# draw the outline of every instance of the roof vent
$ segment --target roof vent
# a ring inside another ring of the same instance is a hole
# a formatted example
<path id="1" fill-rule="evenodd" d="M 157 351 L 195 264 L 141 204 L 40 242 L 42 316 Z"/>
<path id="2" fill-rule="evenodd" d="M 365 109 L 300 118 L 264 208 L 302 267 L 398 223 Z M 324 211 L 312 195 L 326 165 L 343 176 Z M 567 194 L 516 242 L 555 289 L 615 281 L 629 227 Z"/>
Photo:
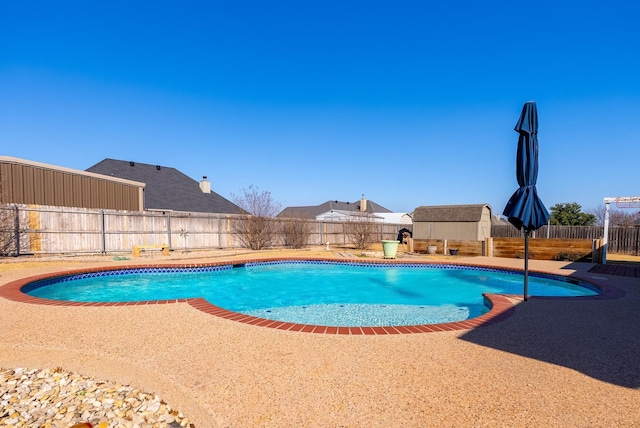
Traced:
<path id="1" fill-rule="evenodd" d="M 129 164 L 131 167 L 135 166 L 135 163 L 132 161 L 130 161 Z"/>
<path id="2" fill-rule="evenodd" d="M 156 166 L 156 170 L 160 170 L 161 168 L 161 166 L 157 165 Z"/>

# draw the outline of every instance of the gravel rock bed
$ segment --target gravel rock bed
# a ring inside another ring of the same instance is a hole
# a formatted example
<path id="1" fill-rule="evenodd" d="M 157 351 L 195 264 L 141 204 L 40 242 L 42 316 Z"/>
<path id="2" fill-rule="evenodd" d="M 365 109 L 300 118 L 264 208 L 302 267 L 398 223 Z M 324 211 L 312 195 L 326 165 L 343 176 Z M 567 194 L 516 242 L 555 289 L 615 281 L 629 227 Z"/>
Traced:
<path id="1" fill-rule="evenodd" d="M 20 368 L 10 369 L 0 368 L 0 427 L 39 427 L 46 428 L 69 427 L 79 423 L 90 423 L 95 427 L 104 428 L 127 427 L 194 427 L 184 415 L 171 407 L 154 394 L 143 392 L 131 387 L 111 382 L 95 380 L 73 373 L 66 372 L 60 368 L 43 370 Z"/>

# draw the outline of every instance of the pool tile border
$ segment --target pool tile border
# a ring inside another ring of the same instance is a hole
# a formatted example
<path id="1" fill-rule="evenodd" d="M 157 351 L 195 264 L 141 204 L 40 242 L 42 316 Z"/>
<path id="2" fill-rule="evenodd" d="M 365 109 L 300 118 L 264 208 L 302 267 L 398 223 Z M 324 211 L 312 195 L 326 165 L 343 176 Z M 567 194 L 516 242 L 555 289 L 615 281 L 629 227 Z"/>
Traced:
<path id="1" fill-rule="evenodd" d="M 187 269 L 209 271 L 264 264 L 301 263 L 338 263 L 356 266 L 377 266 L 400 265 L 406 267 L 423 267 L 427 265 L 442 268 L 465 268 L 517 273 L 522 270 L 484 265 L 468 265 L 460 263 L 433 261 L 416 261 L 408 262 L 393 260 L 379 260 L 365 261 L 352 259 L 286 258 L 252 259 L 230 262 L 216 262 L 200 264 L 166 264 L 106 267 L 79 269 L 38 275 L 16 280 L 0 286 L 0 297 L 22 303 L 72 307 L 140 306 L 179 303 L 187 303 L 196 310 L 224 319 L 254 326 L 295 332 L 362 336 L 431 333 L 446 331 L 468 330 L 495 324 L 509 318 L 516 311 L 516 302 L 522 299 L 521 295 L 488 294 L 483 295 L 490 308 L 488 312 L 480 316 L 462 321 L 436 324 L 408 325 L 402 326 L 359 327 L 324 326 L 294 323 L 265 319 L 223 309 L 201 298 L 193 298 L 130 302 L 75 302 L 44 299 L 31 296 L 21 290 L 30 285 L 34 287 L 45 285 L 49 281 L 76 275 L 115 274 L 125 272 L 163 269 L 162 272 L 172 272 Z M 601 291 L 601 295 L 593 296 L 563 297 L 530 297 L 530 299 L 561 299 L 582 300 L 605 299 L 622 297 L 625 293 L 616 287 L 579 280 L 578 281 Z M 560 279 L 564 277 L 540 271 L 530 271 L 530 274 Z"/>

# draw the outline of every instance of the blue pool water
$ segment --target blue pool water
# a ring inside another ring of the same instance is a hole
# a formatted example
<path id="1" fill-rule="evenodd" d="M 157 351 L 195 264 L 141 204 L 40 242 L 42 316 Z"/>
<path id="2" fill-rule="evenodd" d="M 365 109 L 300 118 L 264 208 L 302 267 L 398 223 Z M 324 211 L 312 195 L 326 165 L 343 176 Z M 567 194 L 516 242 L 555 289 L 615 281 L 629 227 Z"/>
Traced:
<path id="1" fill-rule="evenodd" d="M 205 269 L 136 269 L 85 274 L 47 280 L 28 285 L 22 290 L 33 296 L 50 299 L 89 302 L 124 302 L 202 297 L 213 304 L 229 310 L 269 319 L 308 324 L 342 326 L 370 326 L 427 324 L 458 321 L 478 316 L 488 311 L 481 293 L 523 294 L 523 275 L 513 272 L 457 266 L 427 265 L 400 266 L 306 262 L 251 263 L 237 267 L 230 266 Z M 550 277 L 529 275 L 529 294 L 533 296 L 584 296 L 599 294 L 595 290 L 580 284 Z"/>

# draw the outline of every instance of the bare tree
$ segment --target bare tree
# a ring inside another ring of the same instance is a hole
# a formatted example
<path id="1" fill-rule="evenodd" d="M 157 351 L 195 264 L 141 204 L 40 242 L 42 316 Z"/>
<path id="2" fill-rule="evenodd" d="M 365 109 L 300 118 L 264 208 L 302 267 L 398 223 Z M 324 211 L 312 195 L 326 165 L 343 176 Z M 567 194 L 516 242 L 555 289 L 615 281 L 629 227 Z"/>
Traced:
<path id="1" fill-rule="evenodd" d="M 638 219 L 638 212 L 633 210 L 626 212 L 618 210 L 613 211 L 613 216 L 610 216 L 610 220 L 613 225 L 624 226 L 633 226 Z M 613 220 L 611 220 L 611 217 L 613 217 Z"/>
<path id="2" fill-rule="evenodd" d="M 301 216 L 281 220 L 281 232 L 284 241 L 284 245 L 296 249 L 303 248 L 308 244 L 313 228 L 313 223 L 308 218 Z"/>
<path id="3" fill-rule="evenodd" d="M 45 243 L 44 239 L 41 233 L 37 230 L 37 226 L 32 225 L 24 218 L 24 213 L 30 209 L 21 208 L 16 204 L 0 204 L 0 256 L 18 256 L 21 254 L 29 254 L 34 251 L 40 251 Z"/>
<path id="4" fill-rule="evenodd" d="M 251 186 L 247 189 L 242 189 L 242 196 L 232 195 L 234 203 L 247 212 L 237 220 L 232 223 L 233 230 L 242 245 L 253 250 L 259 250 L 273 246 L 277 238 L 277 224 L 274 218 L 276 214 L 280 211 L 280 204 L 274 201 L 269 191 L 260 191 L 258 187 Z"/>
<path id="5" fill-rule="evenodd" d="M 371 219 L 364 217 L 360 219 L 348 221 L 344 223 L 344 229 L 346 236 L 350 243 L 354 245 L 358 249 L 365 249 L 378 240 L 378 224 Z"/>
<path id="6" fill-rule="evenodd" d="M 6 256 L 12 254 L 17 254 L 17 246 L 15 224 L 15 210 L 11 208 L 8 204 L 2 204 L 0 207 L 0 256 Z"/>
<path id="7" fill-rule="evenodd" d="M 626 212 L 622 210 L 615 209 L 611 209 L 609 215 L 609 224 L 612 226 L 630 226 L 634 225 L 636 220 L 638 220 L 639 215 L 638 211 L 632 210 Z M 604 225 L 605 212 L 606 208 L 603 203 L 589 213 L 593 214 L 596 218 L 596 223 L 599 227 Z"/>
<path id="8" fill-rule="evenodd" d="M 7 177 L 1 173 L 3 172 L 0 168 L 0 256 L 4 256 L 12 254 L 18 254 L 18 249 L 17 247 L 19 238 L 17 234 L 15 209 L 9 205 L 9 193 L 10 191 L 8 185 L 6 185 Z"/>

